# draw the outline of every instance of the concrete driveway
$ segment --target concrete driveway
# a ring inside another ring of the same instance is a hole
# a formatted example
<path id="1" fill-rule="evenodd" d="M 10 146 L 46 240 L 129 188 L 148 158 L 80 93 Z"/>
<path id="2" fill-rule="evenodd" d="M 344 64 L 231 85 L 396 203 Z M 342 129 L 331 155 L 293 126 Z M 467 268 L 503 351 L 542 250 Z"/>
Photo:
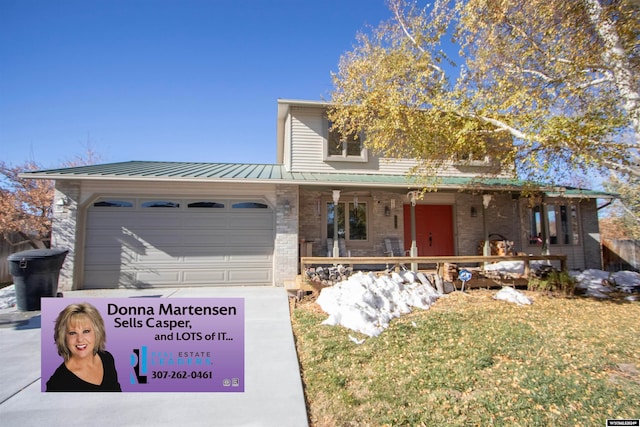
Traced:
<path id="1" fill-rule="evenodd" d="M 101 426 L 302 426 L 308 425 L 303 391 L 290 321 L 287 292 L 284 288 L 270 287 L 205 287 L 207 288 L 151 289 L 137 290 L 121 289 L 66 292 L 64 297 L 138 297 L 151 296 L 171 298 L 245 298 L 245 392 L 238 393 L 42 393 L 41 388 L 40 312 L 19 312 L 14 309 L 0 309 L 0 424 L 7 426 L 61 426 L 78 425 Z"/>

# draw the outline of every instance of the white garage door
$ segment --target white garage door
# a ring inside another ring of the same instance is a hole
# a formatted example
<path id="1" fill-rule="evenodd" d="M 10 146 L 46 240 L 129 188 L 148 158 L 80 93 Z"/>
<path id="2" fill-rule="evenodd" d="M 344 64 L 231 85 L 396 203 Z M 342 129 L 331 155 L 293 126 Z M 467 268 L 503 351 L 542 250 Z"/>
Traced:
<path id="1" fill-rule="evenodd" d="M 97 201 L 88 209 L 85 248 L 84 288 L 111 288 L 119 286 L 136 286 L 259 285 L 271 285 L 274 241 L 274 211 L 262 200 L 184 200 L 160 198 L 150 199 L 118 199 L 110 198 Z"/>

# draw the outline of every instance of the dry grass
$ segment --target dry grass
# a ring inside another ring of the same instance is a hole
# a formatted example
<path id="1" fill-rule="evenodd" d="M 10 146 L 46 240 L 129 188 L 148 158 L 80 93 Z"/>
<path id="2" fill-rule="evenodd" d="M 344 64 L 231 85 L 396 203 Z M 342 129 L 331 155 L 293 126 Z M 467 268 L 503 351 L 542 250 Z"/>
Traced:
<path id="1" fill-rule="evenodd" d="M 637 348 L 640 337 L 640 303 L 601 301 L 584 298 L 554 298 L 525 291 L 534 301 L 534 305 L 522 307 L 492 299 L 496 291 L 474 290 L 464 294 L 455 293 L 441 299 L 428 311 L 419 310 L 394 321 L 380 337 L 367 339 L 363 345 L 355 345 L 347 336 L 365 337 L 343 328 L 319 325 L 327 317 L 312 300 L 300 303 L 293 309 L 292 320 L 308 406 L 310 424 L 315 427 L 332 426 L 508 425 L 545 426 L 604 425 L 607 418 L 640 418 L 640 355 Z"/>

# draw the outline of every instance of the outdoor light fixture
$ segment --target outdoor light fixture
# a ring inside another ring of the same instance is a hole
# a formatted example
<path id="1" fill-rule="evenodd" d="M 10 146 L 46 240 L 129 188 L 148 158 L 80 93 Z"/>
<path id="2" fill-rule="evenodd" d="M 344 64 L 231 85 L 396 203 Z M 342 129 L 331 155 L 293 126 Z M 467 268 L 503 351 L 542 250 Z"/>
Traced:
<path id="1" fill-rule="evenodd" d="M 56 205 L 59 206 L 65 206 L 69 204 L 69 199 L 66 197 L 62 197 L 56 200 Z"/>
<path id="2" fill-rule="evenodd" d="M 416 206 L 417 199 L 418 195 L 418 191 L 409 191 L 407 194 L 407 196 L 410 201 L 412 206 Z"/>
<path id="3" fill-rule="evenodd" d="M 470 216 L 473 217 L 477 217 L 477 210 L 473 205 L 470 209 Z"/>
<path id="4" fill-rule="evenodd" d="M 485 209 L 488 208 L 491 201 L 493 197 L 491 194 L 483 194 L 483 205 Z"/>
<path id="5" fill-rule="evenodd" d="M 384 215 L 388 217 L 389 215 L 390 217 L 391 211 L 391 210 L 389 206 L 387 204 L 384 209 Z"/>
<path id="6" fill-rule="evenodd" d="M 340 190 L 332 190 L 332 196 L 334 204 L 337 205 L 340 197 Z"/>
<path id="7" fill-rule="evenodd" d="M 283 208 L 286 215 L 290 214 L 291 210 L 291 206 L 289 200 L 286 200 L 283 205 Z"/>

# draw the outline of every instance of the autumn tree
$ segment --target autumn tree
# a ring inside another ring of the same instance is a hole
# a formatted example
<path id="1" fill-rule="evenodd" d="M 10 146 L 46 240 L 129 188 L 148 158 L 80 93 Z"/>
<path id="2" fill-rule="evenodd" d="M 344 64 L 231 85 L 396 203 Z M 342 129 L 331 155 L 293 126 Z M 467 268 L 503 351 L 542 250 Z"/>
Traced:
<path id="1" fill-rule="evenodd" d="M 342 56 L 334 81 L 329 118 L 335 127 L 346 133 L 365 134 L 364 145 L 385 156 L 419 159 L 423 174 L 428 174 L 443 163 L 487 156 L 500 165 L 513 165 L 512 174 L 521 178 L 559 181 L 576 173 L 597 169 L 615 171 L 626 176 L 640 176 L 640 113 L 639 70 L 640 5 L 632 0 L 587 0 L 565 1 L 533 0 L 437 0 L 434 5 L 421 8 L 417 2 L 390 0 L 391 19 L 365 34 L 358 34 L 356 47 Z M 506 172 L 498 167 L 490 173 Z"/>
<path id="2" fill-rule="evenodd" d="M 46 180 L 37 180 L 20 178 L 19 174 L 25 171 L 41 169 L 35 162 L 28 162 L 15 167 L 0 161 L 0 229 L 2 236 L 6 241 L 16 245 L 27 243 L 36 248 L 48 246 L 50 237 L 52 206 L 54 190 L 53 182 Z"/>
<path id="3" fill-rule="evenodd" d="M 20 173 L 44 168 L 32 160 L 19 165 L 11 165 L 5 162 L 0 162 L 0 233 L 5 240 L 15 246 L 26 243 L 37 249 L 47 247 L 50 243 L 52 207 L 54 196 L 54 182 L 49 180 L 40 180 L 21 178 Z M 61 167 L 71 167 L 97 163 L 101 158 L 89 142 L 84 147 L 84 153 L 64 162 Z"/>
<path id="4" fill-rule="evenodd" d="M 640 240 L 640 178 L 634 177 L 629 177 L 623 178 L 613 173 L 611 177 L 605 185 L 608 190 L 619 195 L 619 198 L 609 210 L 608 215 L 600 220 L 601 228 L 601 233 L 603 238 L 614 239 L 631 239 Z"/>

